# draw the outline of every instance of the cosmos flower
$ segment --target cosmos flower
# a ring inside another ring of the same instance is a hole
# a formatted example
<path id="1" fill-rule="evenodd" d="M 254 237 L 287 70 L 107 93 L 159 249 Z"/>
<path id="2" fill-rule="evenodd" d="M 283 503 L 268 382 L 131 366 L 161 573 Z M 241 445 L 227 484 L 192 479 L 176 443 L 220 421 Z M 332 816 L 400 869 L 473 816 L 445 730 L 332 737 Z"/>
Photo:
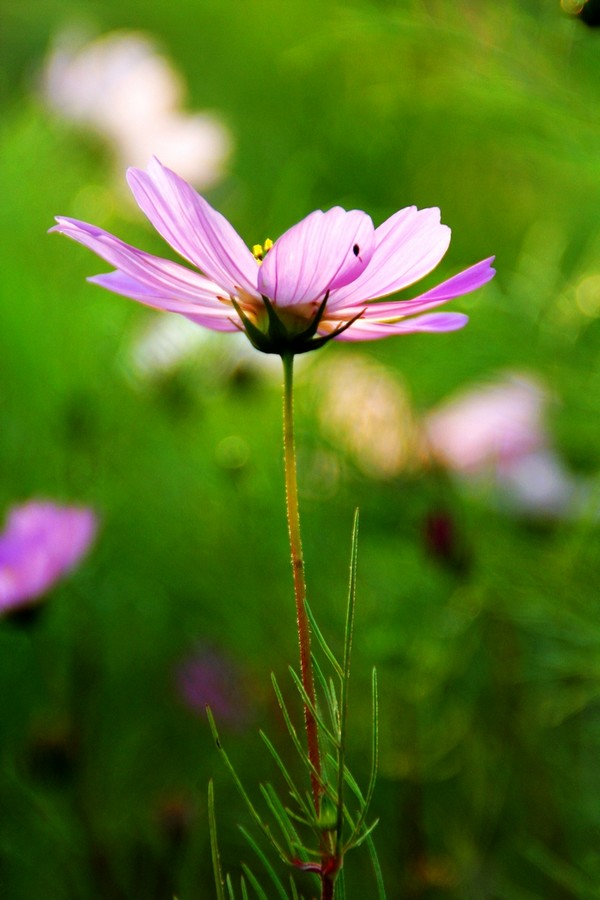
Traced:
<path id="1" fill-rule="evenodd" d="M 52 503 L 34 500 L 12 508 L 9 512 L 6 528 L 0 535 L 0 615 L 31 605 L 76 565 L 87 551 L 95 535 L 97 524 L 95 514 L 88 508 L 59 506 Z"/>
<path id="2" fill-rule="evenodd" d="M 435 313 L 431 310 L 488 282 L 494 274 L 489 257 L 414 299 L 373 302 L 403 290 L 434 270 L 450 243 L 450 229 L 440 223 L 440 210 L 409 207 L 398 211 L 376 229 L 366 212 L 336 208 L 314 211 L 273 242 L 248 248 L 227 220 L 180 177 L 153 158 L 147 170 L 129 169 L 128 183 L 139 206 L 169 245 L 202 273 L 132 247 L 98 227 L 61 216 L 53 228 L 88 247 L 114 267 L 115 271 L 90 278 L 93 283 L 152 307 L 180 313 L 200 325 L 218 331 L 244 330 L 256 349 L 271 353 L 301 353 L 319 346 L 331 338 L 359 341 L 415 332 L 446 332 L 465 326 L 468 316 L 454 312 Z"/>

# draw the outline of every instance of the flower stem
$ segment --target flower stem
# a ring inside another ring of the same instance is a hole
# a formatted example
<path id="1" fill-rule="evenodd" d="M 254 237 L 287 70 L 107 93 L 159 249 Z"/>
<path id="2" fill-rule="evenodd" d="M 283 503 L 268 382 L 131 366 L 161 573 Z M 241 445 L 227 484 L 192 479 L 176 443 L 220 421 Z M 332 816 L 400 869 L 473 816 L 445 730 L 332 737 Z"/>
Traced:
<path id="1" fill-rule="evenodd" d="M 331 877 L 327 876 L 322 878 L 321 893 L 321 900 L 333 900 L 335 891 L 335 876 Z"/>
<path id="2" fill-rule="evenodd" d="M 306 588 L 300 531 L 294 429 L 293 400 L 293 354 L 284 354 L 282 358 L 284 374 L 283 418 L 284 422 L 284 458 L 287 514 L 296 609 L 302 685 L 313 709 L 317 708 L 316 703 L 310 644 L 310 627 L 306 607 Z M 304 711 L 308 756 L 312 765 L 311 780 L 314 806 L 316 817 L 320 815 L 320 804 L 322 792 L 321 765 L 318 731 L 318 724 L 309 706 L 305 703 Z"/>

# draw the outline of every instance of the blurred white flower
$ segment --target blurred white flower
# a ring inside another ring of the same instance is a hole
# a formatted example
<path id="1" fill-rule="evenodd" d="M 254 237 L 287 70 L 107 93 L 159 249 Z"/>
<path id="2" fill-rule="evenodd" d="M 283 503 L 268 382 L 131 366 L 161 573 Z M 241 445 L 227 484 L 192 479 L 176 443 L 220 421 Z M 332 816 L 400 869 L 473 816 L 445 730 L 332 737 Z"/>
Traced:
<path id="1" fill-rule="evenodd" d="M 153 316 L 136 335 L 131 350 L 131 361 L 134 373 L 143 379 L 168 374 L 194 355 L 207 341 L 206 337 L 208 333 L 196 326 L 190 321 L 182 317 Z"/>
<path id="2" fill-rule="evenodd" d="M 567 472 L 556 452 L 549 447 L 536 452 L 529 453 L 514 461 L 510 467 L 502 473 L 502 482 L 506 499 L 510 505 L 522 511 L 544 515 L 562 517 L 565 513 L 574 514 L 585 513 L 586 502 L 584 485 Z"/>
<path id="3" fill-rule="evenodd" d="M 166 57 L 160 54 L 151 39 L 143 34 L 134 32 L 111 32 L 82 46 L 75 36 L 65 33 L 58 38 L 45 66 L 42 86 L 44 98 L 50 107 L 67 119 L 94 129 L 113 146 L 119 171 L 125 166 L 145 166 L 154 154 L 197 187 L 209 186 L 220 178 L 231 149 L 231 135 L 224 125 L 214 115 L 184 112 L 181 108 L 186 92 L 184 80 Z"/>
<path id="4" fill-rule="evenodd" d="M 322 430 L 331 442 L 344 449 L 365 474 L 375 478 L 392 478 L 403 470 L 416 468 L 420 454 L 420 437 L 407 394 L 400 381 L 383 366 L 362 356 L 347 354 L 343 357 L 335 357 L 317 367 L 315 377 L 318 382 L 320 396 L 319 417 Z"/>
<path id="5" fill-rule="evenodd" d="M 144 382 L 171 375 L 192 360 L 201 361 L 203 368 L 210 370 L 211 378 L 218 383 L 233 379 L 242 372 L 259 377 L 269 377 L 279 384 L 281 377 L 281 361 L 276 356 L 257 353 L 242 333 L 225 336 L 201 328 L 182 316 L 154 315 L 145 320 L 140 328 L 135 332 L 124 363 L 127 373 L 136 381 Z"/>

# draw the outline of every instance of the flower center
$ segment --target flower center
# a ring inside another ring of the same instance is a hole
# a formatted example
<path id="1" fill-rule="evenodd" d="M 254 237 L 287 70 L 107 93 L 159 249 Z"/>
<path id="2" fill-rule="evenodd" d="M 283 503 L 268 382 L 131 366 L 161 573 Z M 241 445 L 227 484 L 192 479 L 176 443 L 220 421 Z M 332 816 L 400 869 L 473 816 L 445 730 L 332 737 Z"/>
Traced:
<path id="1" fill-rule="evenodd" d="M 273 241 L 270 239 L 266 239 L 263 245 L 259 244 L 253 245 L 252 249 L 252 253 L 254 257 L 257 261 L 259 265 L 261 264 L 269 250 L 273 247 Z"/>

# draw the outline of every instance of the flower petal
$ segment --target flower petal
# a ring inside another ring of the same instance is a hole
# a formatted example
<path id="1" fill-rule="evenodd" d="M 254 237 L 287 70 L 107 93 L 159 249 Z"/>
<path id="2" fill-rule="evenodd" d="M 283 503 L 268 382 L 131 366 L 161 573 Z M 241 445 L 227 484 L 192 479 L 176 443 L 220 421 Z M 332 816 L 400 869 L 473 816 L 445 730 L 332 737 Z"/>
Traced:
<path id="1" fill-rule="evenodd" d="M 375 231 L 375 248 L 370 262 L 361 275 L 350 284 L 335 291 L 328 304 L 329 311 L 341 307 L 358 306 L 366 301 L 394 293 L 414 283 L 433 270 L 445 253 L 449 245 L 451 233 L 447 226 L 440 224 L 440 213 L 438 208 L 419 210 L 413 206 L 401 210 L 382 223 Z"/>
<path id="2" fill-rule="evenodd" d="M 468 321 L 468 316 L 460 313 L 434 313 L 404 320 L 394 323 L 367 321 L 361 318 L 338 336 L 335 340 L 352 341 L 359 341 L 374 340 L 401 334 L 424 332 L 444 332 L 457 330 L 465 326 Z"/>
<path id="3" fill-rule="evenodd" d="M 415 311 L 419 308 L 431 308 L 434 304 L 443 303 L 462 295 L 472 292 L 490 281 L 495 276 L 495 270 L 492 266 L 495 257 L 491 256 L 466 269 L 411 301 L 405 301 L 403 305 L 406 309 L 406 303 L 414 304 L 411 308 Z M 427 307 L 419 305 L 427 303 Z"/>
<path id="4" fill-rule="evenodd" d="M 202 276 L 174 262 L 151 255 L 129 245 L 100 228 L 72 219 L 57 217 L 57 225 L 49 230 L 59 232 L 86 246 L 116 268 L 119 273 L 94 277 L 93 281 L 113 291 L 146 302 L 146 297 L 164 298 L 163 308 L 169 308 L 179 312 L 194 312 L 198 306 L 218 310 L 223 306 L 217 298 L 220 292 L 219 287 Z M 135 282 L 139 296 L 132 292 Z"/>
<path id="5" fill-rule="evenodd" d="M 234 332 L 242 330 L 237 314 L 233 310 L 229 315 L 220 317 L 208 316 L 202 313 L 185 313 L 184 316 L 195 324 L 214 331 L 225 332 Z"/>
<path id="6" fill-rule="evenodd" d="M 117 294 L 131 298 L 147 306 L 164 311 L 179 313 L 196 324 L 214 331 L 233 332 L 240 329 L 239 319 L 233 308 L 220 302 L 214 308 L 166 297 L 164 295 L 156 296 L 151 290 L 132 278 L 119 271 L 91 277 L 87 280 Z"/>
<path id="7" fill-rule="evenodd" d="M 260 291 L 280 307 L 322 301 L 327 291 L 340 287 L 354 281 L 369 263 L 374 250 L 374 229 L 371 219 L 366 213 L 356 210 L 346 211 L 337 206 L 325 212 L 316 210 L 283 234 L 269 251 L 259 271 L 258 284 Z"/>
<path id="8" fill-rule="evenodd" d="M 217 301 L 211 305 L 178 299 L 176 294 L 171 294 L 167 291 L 157 292 L 120 271 L 89 277 L 88 281 L 120 295 L 128 297 L 152 308 L 181 314 L 200 324 L 204 324 L 214 330 L 234 330 L 228 326 L 223 327 L 222 322 L 228 322 L 232 319 L 237 320 L 237 315 L 230 305 Z"/>
<path id="9" fill-rule="evenodd" d="M 367 305 L 362 320 L 379 319 L 396 316 L 403 316 L 423 312 L 443 304 L 454 298 L 468 293 L 484 285 L 494 277 L 495 271 L 491 265 L 495 257 L 490 257 L 474 265 L 449 279 L 427 292 L 411 300 L 397 300 L 385 302 L 375 302 Z M 347 319 L 351 317 L 356 311 L 355 307 L 349 306 L 343 309 L 335 308 L 335 317 Z"/>
<path id="10" fill-rule="evenodd" d="M 238 287 L 256 297 L 258 265 L 252 254 L 230 223 L 205 200 L 184 180 L 153 158 L 146 172 L 133 168 L 128 170 L 127 179 L 136 201 L 157 231 L 176 251 L 229 293 L 236 293 Z"/>

